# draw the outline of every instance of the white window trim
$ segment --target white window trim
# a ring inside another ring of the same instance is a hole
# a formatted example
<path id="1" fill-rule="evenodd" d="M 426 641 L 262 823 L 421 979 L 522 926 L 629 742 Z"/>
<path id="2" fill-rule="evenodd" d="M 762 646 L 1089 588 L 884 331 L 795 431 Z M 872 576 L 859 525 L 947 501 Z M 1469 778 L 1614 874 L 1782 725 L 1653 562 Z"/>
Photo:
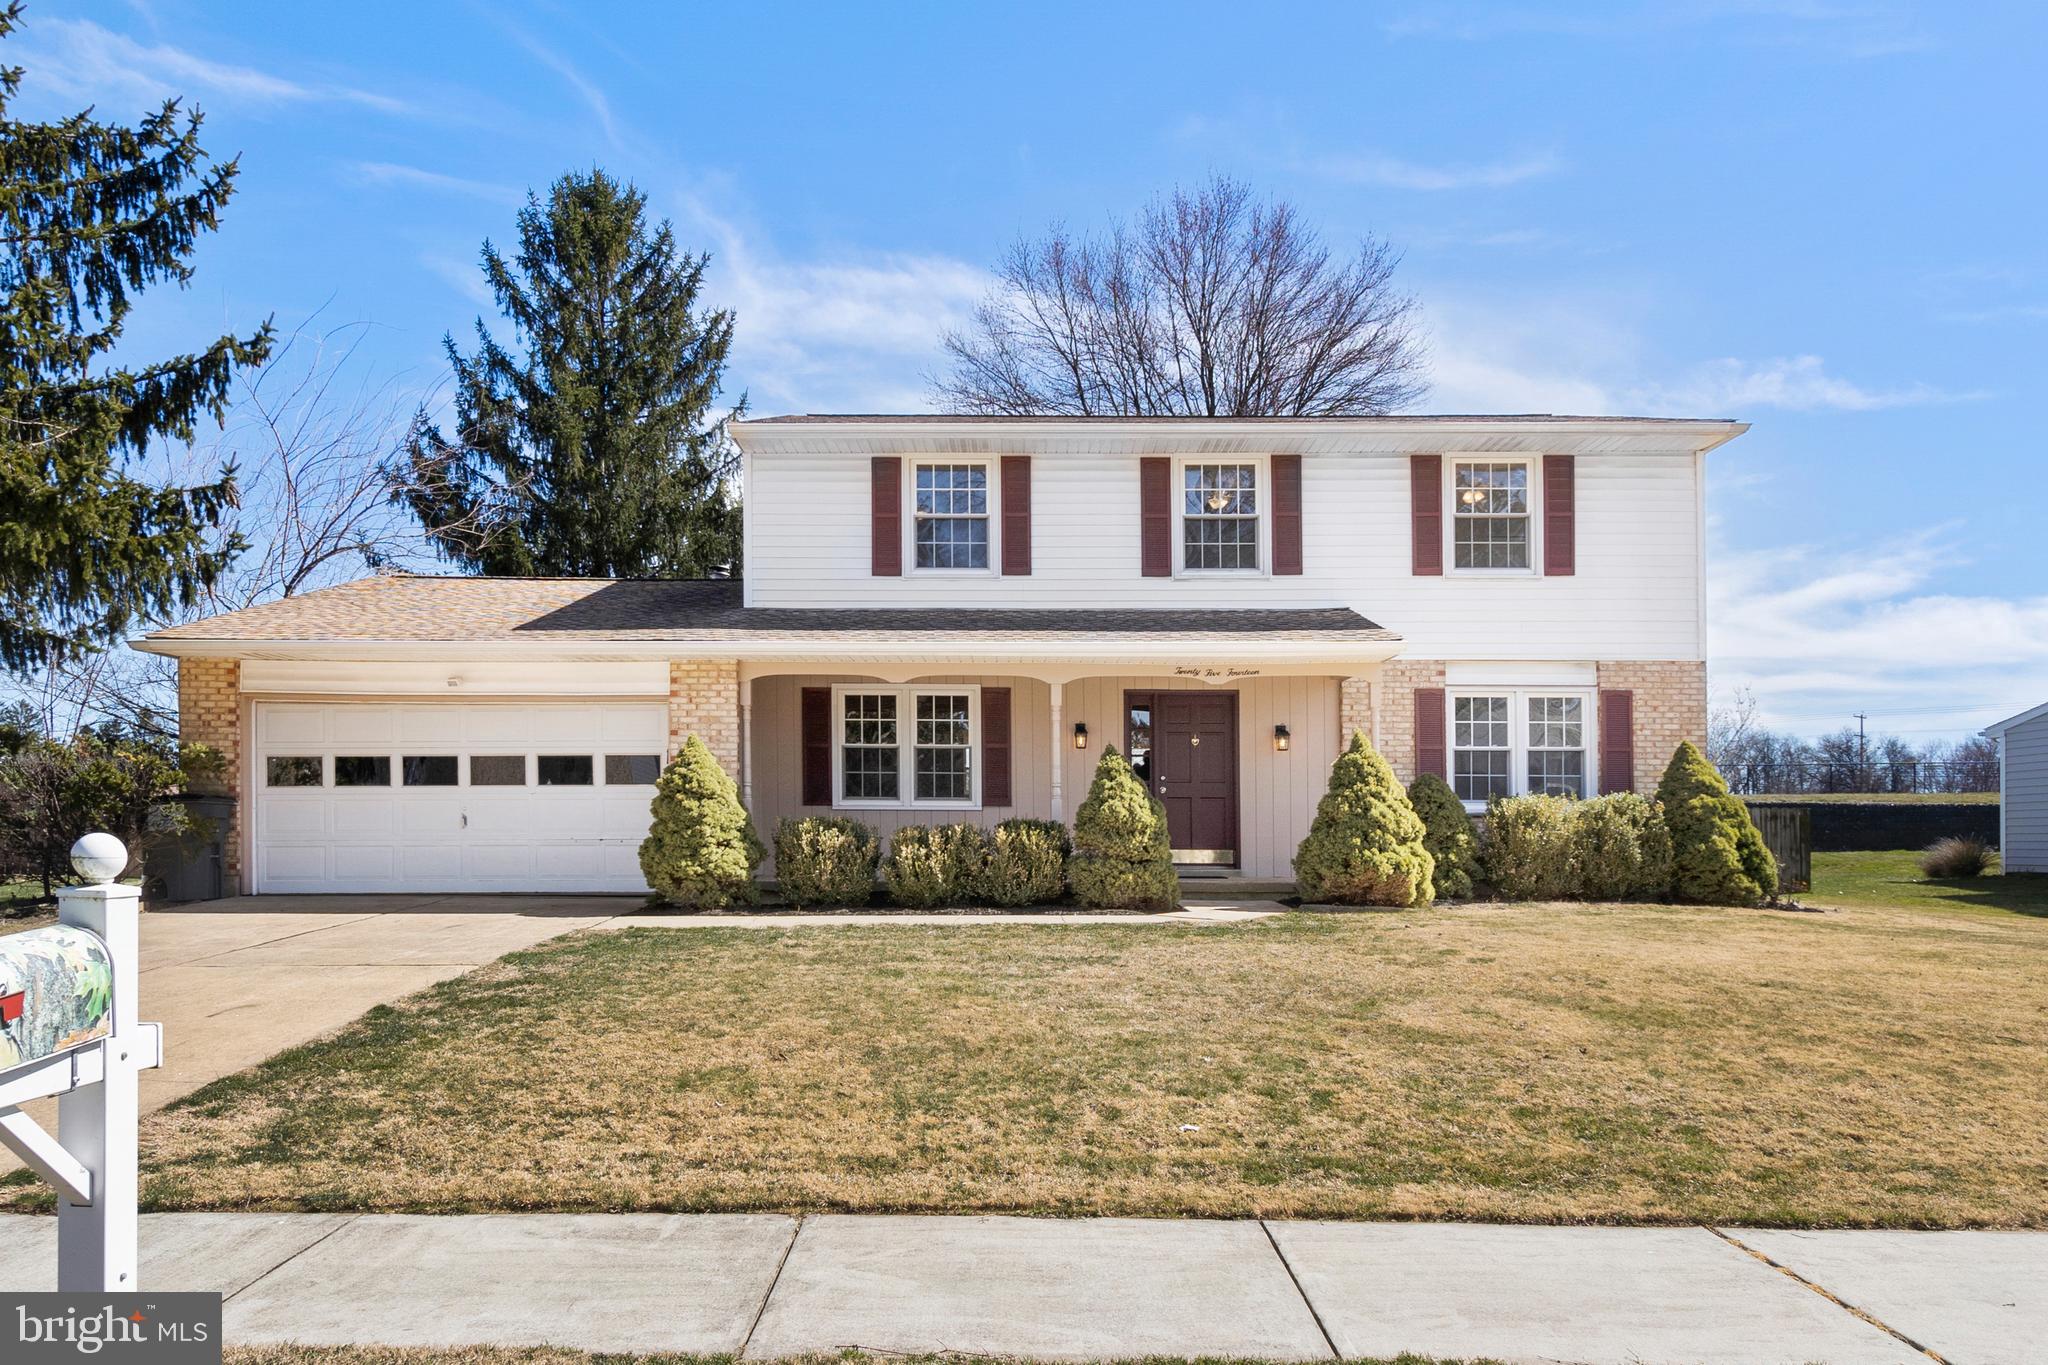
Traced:
<path id="1" fill-rule="evenodd" d="M 1599 774 L 1597 688 L 1537 684 L 1524 686 L 1472 685 L 1445 689 L 1445 756 L 1446 780 L 1455 786 L 1456 724 L 1456 702 L 1459 698 L 1506 697 L 1509 702 L 1510 796 L 1527 795 L 1528 727 L 1528 701 L 1533 698 L 1564 697 L 1582 700 L 1584 771 L 1584 800 L 1599 796 Z M 1483 801 L 1462 800 L 1468 813 L 1483 813 L 1487 803 Z"/>
<path id="2" fill-rule="evenodd" d="M 972 579 L 998 577 L 1001 573 L 1001 499 L 999 462 L 991 457 L 972 455 L 924 455 L 904 456 L 905 466 L 902 519 L 904 572 L 907 576 Z M 916 523 L 919 515 L 916 506 L 918 467 L 940 465 L 978 466 L 983 470 L 987 486 L 988 564 L 982 568 L 956 568 L 920 567 L 917 563 Z"/>
<path id="3" fill-rule="evenodd" d="M 1268 457 L 1260 455 L 1177 456 L 1173 462 L 1170 494 L 1174 511 L 1172 552 L 1175 578 L 1202 580 L 1239 578 L 1246 579 L 1271 577 L 1272 545 L 1272 484 Z M 1191 465 L 1249 465 L 1255 468 L 1259 566 L 1255 569 L 1213 569 L 1189 568 L 1185 562 L 1185 469 Z"/>
<path id="4" fill-rule="evenodd" d="M 1446 452 L 1442 464 L 1440 501 L 1443 508 L 1442 555 L 1445 576 L 1485 580 L 1540 579 L 1543 560 L 1542 527 L 1542 459 L 1535 455 L 1476 452 L 1454 453 Z M 1463 463 L 1520 464 L 1527 470 L 1529 537 L 1529 565 L 1525 568 L 1458 568 L 1456 560 L 1456 467 Z"/>
<path id="5" fill-rule="evenodd" d="M 982 757 L 984 744 L 980 716 L 981 686 L 973 684 L 926 684 L 911 685 L 863 684 L 834 685 L 831 692 L 833 809 L 981 810 L 982 806 Z M 849 695 L 887 695 L 898 697 L 898 727 L 899 797 L 895 799 L 850 799 L 843 796 L 844 698 Z M 964 801 L 915 798 L 915 699 L 920 695 L 954 695 L 967 694 L 969 701 L 969 770 L 971 797 Z"/>

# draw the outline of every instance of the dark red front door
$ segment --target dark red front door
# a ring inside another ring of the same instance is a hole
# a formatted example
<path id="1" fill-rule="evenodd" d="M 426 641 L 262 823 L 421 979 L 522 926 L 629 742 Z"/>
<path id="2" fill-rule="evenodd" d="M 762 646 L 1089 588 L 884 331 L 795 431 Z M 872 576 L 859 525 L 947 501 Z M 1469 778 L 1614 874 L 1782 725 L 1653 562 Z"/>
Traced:
<path id="1" fill-rule="evenodd" d="M 1233 864 L 1238 861 L 1238 804 L 1237 693 L 1187 690 L 1129 694 L 1133 759 L 1141 758 L 1140 748 L 1149 740 L 1141 771 L 1165 806 L 1175 861 Z M 1140 735 L 1141 718 L 1149 721 L 1149 735 Z"/>

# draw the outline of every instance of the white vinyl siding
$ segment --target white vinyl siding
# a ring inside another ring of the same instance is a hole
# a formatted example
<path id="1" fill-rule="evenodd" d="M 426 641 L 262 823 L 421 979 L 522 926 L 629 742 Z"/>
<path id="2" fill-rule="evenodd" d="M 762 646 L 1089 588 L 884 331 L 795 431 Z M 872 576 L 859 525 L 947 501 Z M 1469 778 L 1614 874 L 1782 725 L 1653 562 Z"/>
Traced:
<path id="1" fill-rule="evenodd" d="M 1702 658 L 1697 461 L 1686 455 L 1584 454 L 1576 460 L 1577 562 L 1573 577 L 1547 578 L 1533 572 L 1416 577 L 1411 573 L 1409 463 L 1405 454 L 1310 453 L 1302 460 L 1303 575 L 1207 572 L 1155 578 L 1141 576 L 1138 459 L 1071 441 L 1032 447 L 1033 573 L 1028 577 L 987 576 L 964 586 L 957 575 L 908 573 L 897 579 L 870 574 L 869 453 L 863 448 L 752 455 L 747 505 L 752 527 L 745 583 L 751 605 L 769 607 L 1263 607 L 1347 605 L 1402 636 L 1407 657 L 1482 660 Z M 906 483 L 916 459 L 938 460 L 943 451 L 904 450 Z M 1182 552 L 1175 518 L 1174 564 Z"/>
<path id="2" fill-rule="evenodd" d="M 2008 872 L 2048 872 L 2048 714 L 2009 728 L 2002 737 L 2002 819 L 2003 865 Z"/>

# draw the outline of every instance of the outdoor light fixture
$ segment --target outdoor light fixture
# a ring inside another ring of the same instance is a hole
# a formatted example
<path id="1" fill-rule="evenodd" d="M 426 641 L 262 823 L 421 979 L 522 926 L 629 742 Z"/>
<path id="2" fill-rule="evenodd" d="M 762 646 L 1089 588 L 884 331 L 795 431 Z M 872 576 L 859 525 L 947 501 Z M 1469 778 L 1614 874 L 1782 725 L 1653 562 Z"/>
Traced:
<path id="1" fill-rule="evenodd" d="M 1073 744 L 1076 749 L 1086 749 L 1088 740 L 1087 724 L 1078 722 L 1073 726 Z"/>
<path id="2" fill-rule="evenodd" d="M 1289 729 L 1286 724 L 1277 724 L 1274 728 L 1274 744 L 1277 751 L 1285 752 L 1289 750 L 1291 745 L 1291 738 Z"/>

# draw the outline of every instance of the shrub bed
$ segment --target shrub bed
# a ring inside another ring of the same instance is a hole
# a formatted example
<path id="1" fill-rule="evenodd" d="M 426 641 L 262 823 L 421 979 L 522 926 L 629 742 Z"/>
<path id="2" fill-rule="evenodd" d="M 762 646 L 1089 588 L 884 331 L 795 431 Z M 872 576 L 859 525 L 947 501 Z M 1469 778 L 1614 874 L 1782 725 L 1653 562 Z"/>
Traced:
<path id="1" fill-rule="evenodd" d="M 976 893 L 987 855 L 982 831 L 969 824 L 957 823 L 938 826 L 908 826 L 898 829 L 891 838 L 888 854 L 882 864 L 882 878 L 892 901 L 901 907 L 923 909 L 967 903 Z"/>
<path id="2" fill-rule="evenodd" d="M 986 836 L 985 858 L 978 878 L 978 899 L 993 905 L 1011 907 L 1053 903 L 1064 898 L 1071 841 L 1065 826 L 1056 821 L 1016 818 L 1003 821 Z"/>
<path id="3" fill-rule="evenodd" d="M 867 905 L 875 893 L 880 844 L 875 830 L 857 821 L 841 817 L 784 818 L 777 827 L 774 841 L 777 879 L 784 899 L 792 906 L 818 908 Z"/>

